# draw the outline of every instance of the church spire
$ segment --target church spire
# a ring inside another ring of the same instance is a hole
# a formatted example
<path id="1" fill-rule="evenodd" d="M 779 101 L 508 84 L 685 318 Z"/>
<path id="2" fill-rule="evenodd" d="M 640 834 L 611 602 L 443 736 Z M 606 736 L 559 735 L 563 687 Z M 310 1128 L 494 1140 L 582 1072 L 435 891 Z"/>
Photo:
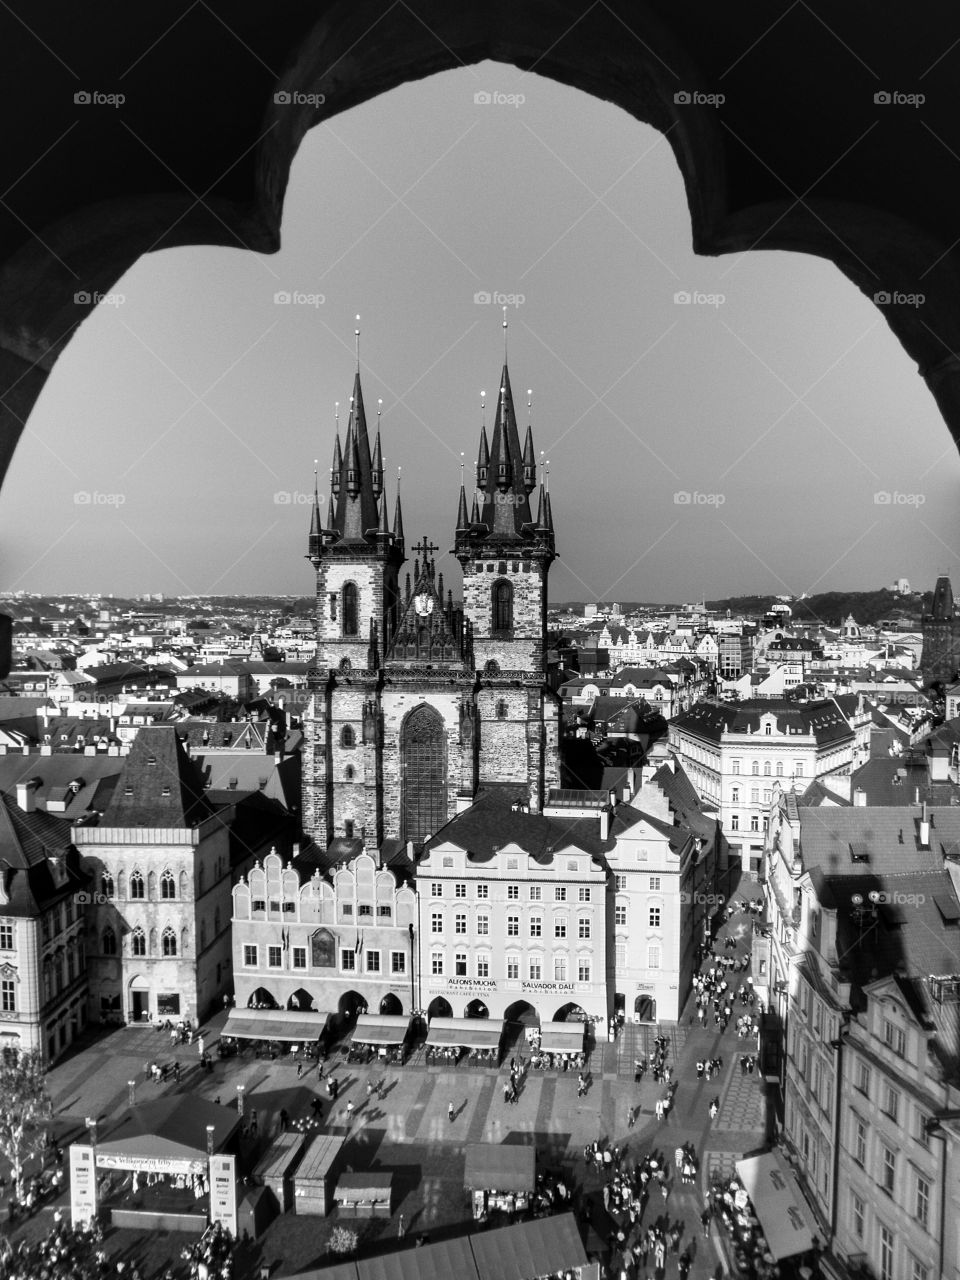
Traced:
<path id="1" fill-rule="evenodd" d="M 313 559 L 319 557 L 322 539 L 321 535 L 322 529 L 318 488 L 318 461 L 315 459 L 314 474 L 314 495 L 308 541 L 308 558 Z"/>
<path id="2" fill-rule="evenodd" d="M 340 540 L 347 544 L 370 543 L 376 540 L 379 521 L 379 498 L 382 492 L 382 456 L 378 439 L 372 460 L 367 429 L 359 367 L 356 371 L 345 440 L 341 455 L 338 430 L 334 454 L 333 498 L 330 527 L 340 535 Z"/>
<path id="3" fill-rule="evenodd" d="M 534 451 L 532 432 L 532 425 L 528 424 L 523 453 L 523 484 L 528 494 L 532 491 L 536 483 L 536 463 Z"/>
<path id="4" fill-rule="evenodd" d="M 381 447 L 380 420 L 382 409 L 382 398 L 378 401 L 377 420 L 377 428 L 372 465 L 372 486 L 375 497 L 379 499 L 383 490 L 383 471 Z"/>
<path id="5" fill-rule="evenodd" d="M 404 537 L 401 504 L 400 481 L 400 469 L 398 466 L 397 489 L 393 530 L 395 542 L 403 551 Z"/>
<path id="6" fill-rule="evenodd" d="M 341 474 L 343 463 L 339 432 L 339 402 L 336 403 L 336 428 L 334 454 L 331 470 L 331 490 L 334 501 L 339 495 L 341 484 Z"/>

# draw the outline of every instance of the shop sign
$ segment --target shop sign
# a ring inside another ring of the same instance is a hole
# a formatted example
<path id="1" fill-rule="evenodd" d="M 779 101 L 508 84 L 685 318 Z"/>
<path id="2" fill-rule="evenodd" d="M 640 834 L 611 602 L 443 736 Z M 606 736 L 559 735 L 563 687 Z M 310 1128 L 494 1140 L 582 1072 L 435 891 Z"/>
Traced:
<path id="1" fill-rule="evenodd" d="M 122 1153 L 106 1152 L 98 1150 L 96 1160 L 97 1167 L 102 1168 L 137 1171 L 143 1173 L 196 1174 L 204 1172 L 207 1166 L 207 1159 L 196 1159 L 148 1158 Z"/>
<path id="2" fill-rule="evenodd" d="M 525 991 L 535 991 L 557 993 L 572 993 L 574 990 L 574 983 L 538 981 L 521 981 L 521 989 Z"/>
<path id="3" fill-rule="evenodd" d="M 235 1240 L 237 1235 L 237 1194 L 236 1157 L 232 1155 L 212 1155 L 210 1159 L 210 1218 L 212 1224 L 218 1222 Z"/>
<path id="4" fill-rule="evenodd" d="M 73 1143 L 69 1148 L 71 1224 L 75 1227 L 87 1224 L 95 1217 L 97 1211 L 96 1180 L 94 1165 L 94 1153 L 91 1147 Z"/>

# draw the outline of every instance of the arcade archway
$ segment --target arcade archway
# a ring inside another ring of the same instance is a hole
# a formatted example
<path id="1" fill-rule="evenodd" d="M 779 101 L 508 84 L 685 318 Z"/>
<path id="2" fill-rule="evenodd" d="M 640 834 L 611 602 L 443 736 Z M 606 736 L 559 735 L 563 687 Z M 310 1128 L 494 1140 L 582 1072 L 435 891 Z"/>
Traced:
<path id="1" fill-rule="evenodd" d="M 341 995 L 338 1002 L 338 1015 L 340 1019 L 348 1023 L 355 1022 L 358 1015 L 367 1012 L 367 1003 L 363 996 L 354 990 L 350 990 Z"/>
<path id="2" fill-rule="evenodd" d="M 445 998 L 438 996 L 433 999 L 427 1009 L 427 1017 L 429 1021 L 436 1017 L 450 1018 L 454 1015 L 450 1004 Z"/>
<path id="3" fill-rule="evenodd" d="M 657 1018 L 656 1009 L 656 1000 L 652 997 L 648 995 L 638 995 L 635 1000 L 634 1005 L 634 1013 L 636 1018 L 641 1022 L 656 1022 Z"/>
<path id="4" fill-rule="evenodd" d="M 382 998 L 379 1007 L 379 1014 L 386 1016 L 402 1016 L 403 1012 L 402 1001 L 393 993 L 389 993 Z"/>
<path id="5" fill-rule="evenodd" d="M 518 1000 L 509 1006 L 505 1012 L 504 1018 L 507 1023 L 517 1023 L 527 1027 L 540 1026 L 540 1017 L 533 1005 L 526 1001 Z"/>
<path id="6" fill-rule="evenodd" d="M 316 1011 L 315 1001 L 312 995 L 303 988 L 299 988 L 291 994 L 287 1002 L 287 1009 L 299 1011 Z"/>
<path id="7" fill-rule="evenodd" d="M 489 1018 L 489 1010 L 486 1004 L 480 998 L 475 998 L 466 1005 L 464 1011 L 464 1017 L 482 1019 Z"/>
<path id="8" fill-rule="evenodd" d="M 255 1009 L 277 1009 L 280 1007 L 274 995 L 267 989 L 263 987 L 259 987 L 249 996 L 247 1007 Z"/>
<path id="9" fill-rule="evenodd" d="M 573 1002 L 569 1002 L 558 1009 L 554 1015 L 553 1021 L 560 1022 L 571 1021 L 586 1022 L 588 1019 L 585 1010 L 580 1006 Z"/>

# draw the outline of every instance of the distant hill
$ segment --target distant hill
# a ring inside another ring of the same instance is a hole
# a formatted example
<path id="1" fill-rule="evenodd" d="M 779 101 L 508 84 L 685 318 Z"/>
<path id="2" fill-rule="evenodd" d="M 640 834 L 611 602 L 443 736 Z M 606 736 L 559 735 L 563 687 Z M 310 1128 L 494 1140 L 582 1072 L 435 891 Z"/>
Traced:
<path id="1" fill-rule="evenodd" d="M 928 592 L 923 595 L 903 597 L 883 588 L 878 590 L 859 592 L 832 592 L 813 595 L 807 599 L 791 601 L 791 623 L 821 623 L 831 626 L 839 626 L 850 613 L 859 624 L 875 624 L 883 619 L 900 618 L 914 621 L 919 629 L 921 614 L 930 608 L 933 594 Z M 778 602 L 777 596 L 746 596 L 706 602 L 709 610 L 725 611 L 729 608 L 732 613 L 762 615 Z"/>

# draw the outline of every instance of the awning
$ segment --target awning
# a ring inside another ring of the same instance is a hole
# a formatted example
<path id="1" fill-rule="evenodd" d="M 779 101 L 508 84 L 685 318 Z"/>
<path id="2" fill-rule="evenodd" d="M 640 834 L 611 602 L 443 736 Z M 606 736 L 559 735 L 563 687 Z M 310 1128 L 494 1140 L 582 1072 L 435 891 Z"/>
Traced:
<path id="1" fill-rule="evenodd" d="M 461 1280 L 475 1280 L 476 1270 L 469 1237 L 463 1236 L 428 1244 L 419 1248 L 408 1248 L 358 1261 L 357 1272 L 361 1280 L 450 1280 L 453 1276 Z M 322 1280 L 328 1280 L 325 1271 Z"/>
<path id="2" fill-rule="evenodd" d="M 430 1021 L 427 1045 L 434 1046 L 445 1046 L 475 1049 L 498 1048 L 503 1031 L 504 1023 L 502 1019 L 481 1019 L 435 1017 Z"/>
<path id="3" fill-rule="evenodd" d="M 549 1022 L 541 1024 L 541 1036 L 540 1047 L 543 1052 L 553 1053 L 557 1052 L 578 1053 L 584 1050 L 585 1023 L 578 1021 L 570 1022 Z"/>
<path id="4" fill-rule="evenodd" d="M 234 1038 L 301 1043 L 311 1043 L 316 1041 L 327 1025 L 329 1014 L 276 1010 L 239 1010 L 234 1008 L 230 1010 L 220 1035 Z"/>
<path id="5" fill-rule="evenodd" d="M 737 1173 L 758 1217 L 770 1252 L 777 1261 L 811 1250 L 816 1232 L 811 1217 L 793 1172 L 779 1151 L 772 1151 L 763 1155 L 738 1161 L 736 1165 Z"/>
<path id="6" fill-rule="evenodd" d="M 533 1192 L 535 1185 L 536 1150 L 533 1145 L 511 1145 L 478 1143 L 466 1145 L 465 1158 L 464 1187 L 468 1190 L 492 1190 L 504 1192 Z"/>
<path id="7" fill-rule="evenodd" d="M 240 1122 L 235 1110 L 192 1095 L 179 1094 L 140 1104 L 123 1112 L 114 1123 L 104 1122 L 97 1143 L 96 1158 L 98 1167 L 160 1172 L 182 1173 L 202 1171 L 207 1163 L 207 1125 L 213 1126 L 214 1152 L 220 1152 Z"/>
<path id="8" fill-rule="evenodd" d="M 402 1016 L 365 1014 L 358 1017 L 352 1039 L 354 1043 L 378 1045 L 398 1045 L 403 1043 L 410 1028 L 411 1018 Z"/>
<path id="9" fill-rule="evenodd" d="M 587 1264 L 587 1257 L 572 1214 L 567 1213 L 479 1233 L 470 1237 L 479 1280 L 533 1280 L 537 1277 L 576 1268 Z"/>

